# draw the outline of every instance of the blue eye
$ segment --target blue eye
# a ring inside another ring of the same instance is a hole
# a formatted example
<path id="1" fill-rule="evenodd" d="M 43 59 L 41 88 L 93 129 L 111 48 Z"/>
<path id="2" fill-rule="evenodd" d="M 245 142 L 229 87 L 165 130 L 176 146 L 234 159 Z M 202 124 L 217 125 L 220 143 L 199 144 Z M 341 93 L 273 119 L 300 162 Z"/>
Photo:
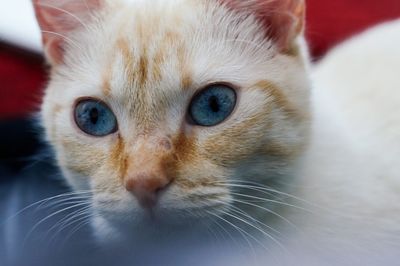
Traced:
<path id="1" fill-rule="evenodd" d="M 194 123 L 201 126 L 214 126 L 224 121 L 233 111 L 235 107 L 236 103 L 236 95 L 235 91 L 231 88 L 225 85 L 212 85 L 207 88 L 195 96 L 190 105 L 189 109 L 189 113 Z"/>
<path id="2" fill-rule="evenodd" d="M 76 105 L 74 113 L 75 117 L 75 121 L 79 128 L 84 132 L 90 135 L 100 137 L 108 135 L 113 133 L 117 131 L 117 121 L 115 116 L 109 107 L 105 104 L 97 100 L 90 99 L 81 101 Z"/>

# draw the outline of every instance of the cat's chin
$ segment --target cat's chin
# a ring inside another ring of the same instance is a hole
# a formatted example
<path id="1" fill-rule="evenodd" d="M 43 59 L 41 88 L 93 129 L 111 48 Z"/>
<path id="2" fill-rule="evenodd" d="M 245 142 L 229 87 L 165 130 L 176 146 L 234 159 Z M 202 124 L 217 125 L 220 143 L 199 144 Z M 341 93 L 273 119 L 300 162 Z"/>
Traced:
<path id="1" fill-rule="evenodd" d="M 125 243 L 134 243 L 146 241 L 149 243 L 163 239 L 167 240 L 172 238 L 179 239 L 185 239 L 189 234 L 191 238 L 194 236 L 199 239 L 205 235 L 211 220 L 204 218 L 193 217 L 177 218 L 172 215 L 165 217 L 155 214 L 150 214 L 143 212 L 134 219 L 130 219 L 128 215 L 119 217 L 119 215 L 95 215 L 92 221 L 92 228 L 95 236 L 99 243 L 118 245 Z"/>
<path id="2" fill-rule="evenodd" d="M 102 216 L 98 216 L 92 219 L 92 228 L 96 240 L 102 247 L 119 249 L 129 247 L 129 249 L 139 248 L 142 249 L 146 247 L 152 248 L 156 245 L 161 248 L 164 246 L 170 246 L 170 243 L 179 243 L 183 241 L 191 240 L 192 244 L 197 244 L 206 242 L 209 237 L 208 229 L 206 223 L 193 223 L 189 222 L 173 223 L 169 222 L 143 219 L 143 221 L 139 222 L 137 221 L 130 224 L 127 222 L 117 222 L 113 219 L 108 219 Z"/>

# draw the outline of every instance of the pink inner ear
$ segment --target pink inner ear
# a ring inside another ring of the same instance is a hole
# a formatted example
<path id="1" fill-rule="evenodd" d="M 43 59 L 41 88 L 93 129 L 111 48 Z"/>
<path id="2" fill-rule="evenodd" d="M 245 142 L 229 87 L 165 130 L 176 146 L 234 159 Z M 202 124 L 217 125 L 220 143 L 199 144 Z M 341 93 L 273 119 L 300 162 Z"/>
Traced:
<path id="1" fill-rule="evenodd" d="M 294 39 L 303 31 L 305 12 L 305 4 L 304 0 L 218 0 L 232 9 L 239 12 L 243 11 L 252 13 L 264 24 L 268 37 L 273 39 L 276 43 L 278 48 L 283 52 L 291 49 Z"/>
<path id="2" fill-rule="evenodd" d="M 97 10 L 101 7 L 101 0 L 33 0 L 33 3 L 37 19 L 42 32 L 42 38 L 47 57 L 51 64 L 56 65 L 62 63 L 64 52 L 64 47 L 70 33 L 83 27 L 91 18 L 91 13 Z"/>

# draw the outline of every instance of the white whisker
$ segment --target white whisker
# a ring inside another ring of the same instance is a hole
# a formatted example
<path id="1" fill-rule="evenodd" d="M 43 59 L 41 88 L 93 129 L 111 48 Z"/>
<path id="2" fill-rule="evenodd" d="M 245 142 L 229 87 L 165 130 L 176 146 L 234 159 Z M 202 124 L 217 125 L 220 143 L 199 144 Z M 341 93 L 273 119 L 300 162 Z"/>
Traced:
<path id="1" fill-rule="evenodd" d="M 66 199 L 69 199 L 74 197 L 78 197 L 80 196 L 85 197 L 82 195 L 88 195 L 87 197 L 91 196 L 97 190 L 80 190 L 82 191 L 78 191 L 61 194 L 56 196 L 45 199 L 37 208 L 39 209 L 43 207 L 46 207 L 46 203 L 47 205 L 49 201 L 61 198 L 62 197 L 70 197 Z M 59 199 L 62 200 L 64 199 Z"/>
<path id="2" fill-rule="evenodd" d="M 233 234 L 229 234 L 231 233 L 225 229 L 217 220 L 213 219 L 213 217 L 211 217 L 211 221 L 219 227 L 225 234 L 229 236 L 229 238 L 237 244 L 238 243 L 236 239 L 231 235 Z M 223 235 L 221 232 L 221 234 L 224 238 L 225 239 L 224 233 Z"/>
<path id="3" fill-rule="evenodd" d="M 80 222 L 78 225 L 76 225 L 66 237 L 64 241 L 66 242 L 67 241 L 78 231 L 85 225 L 90 223 L 89 217 L 90 218 L 95 216 L 95 214 L 93 213 L 88 213 L 88 215 L 86 215 L 80 218 L 75 220 L 74 223 L 71 223 L 69 226 L 73 224 L 79 222 Z M 84 220 L 81 222 L 80 221 Z"/>
<path id="4" fill-rule="evenodd" d="M 257 205 L 257 204 L 252 203 L 242 200 L 237 199 L 233 199 L 233 201 L 239 203 L 255 207 L 266 211 L 267 212 L 272 214 L 278 217 L 287 223 L 291 226 L 295 228 L 297 230 L 299 230 L 291 221 L 279 214 L 265 207 Z"/>
<path id="5" fill-rule="evenodd" d="M 260 201 L 264 202 L 273 203 L 281 205 L 290 207 L 304 211 L 311 213 L 315 213 L 313 211 L 306 209 L 302 207 L 287 203 L 274 200 L 258 197 L 256 196 L 248 195 L 240 193 L 231 192 L 232 195 L 234 195 L 247 198 L 260 200 Z"/>
<path id="6" fill-rule="evenodd" d="M 282 199 L 281 195 L 283 194 L 277 193 L 271 189 L 271 191 L 265 188 L 253 186 L 251 185 L 242 184 L 238 184 L 226 182 L 222 182 L 219 184 L 223 184 L 233 188 L 246 189 L 248 189 L 260 192 L 261 193 L 268 195 L 276 199 Z M 284 195 L 283 196 L 287 197 L 288 196 Z"/>
<path id="7" fill-rule="evenodd" d="M 231 211 L 235 211 L 235 212 L 248 218 L 256 223 L 261 225 L 274 232 L 279 235 L 282 233 L 272 227 L 260 221 L 249 215 L 249 214 L 238 207 L 234 206 L 229 206 L 232 208 Z"/>
<path id="8" fill-rule="evenodd" d="M 213 236 L 213 240 L 216 242 L 214 243 L 218 243 L 220 240 L 220 238 L 218 237 L 216 233 L 211 226 L 206 223 L 203 223 L 206 228 L 208 233 L 209 233 Z M 219 232 L 218 229 L 217 231 Z"/>
<path id="9" fill-rule="evenodd" d="M 91 207 L 92 206 L 88 206 L 81 209 L 76 210 L 64 217 L 50 228 L 47 232 L 46 235 L 56 228 L 59 227 L 57 231 L 56 231 L 54 235 L 56 235 L 63 231 L 66 227 L 68 227 L 70 222 L 82 215 L 86 214 L 87 212 Z"/>
<path id="10" fill-rule="evenodd" d="M 224 182 L 219 182 L 222 184 L 229 186 L 243 188 L 254 189 L 261 190 L 267 192 L 279 194 L 295 200 L 301 201 L 301 202 L 317 208 L 324 209 L 322 206 L 318 206 L 317 204 L 313 203 L 301 198 L 291 194 L 283 192 L 267 186 L 266 185 L 255 182 L 239 180 L 232 180 L 235 183 L 231 183 L 231 179 L 230 181 Z"/>
<path id="11" fill-rule="evenodd" d="M 48 208 L 58 208 L 65 205 L 72 204 L 77 201 L 82 201 L 87 200 L 89 203 L 90 197 L 91 196 L 78 196 L 74 197 L 63 199 L 58 200 L 53 202 L 47 203 L 43 206 L 41 207 Z"/>
<path id="12" fill-rule="evenodd" d="M 61 245 L 61 247 L 63 247 L 73 235 L 86 225 L 91 223 L 89 222 L 91 222 L 90 218 L 94 217 L 97 215 L 94 213 L 88 213 L 88 215 L 82 217 L 73 222 L 75 223 L 78 222 L 80 222 L 80 223 L 71 229 L 70 233 L 65 237 Z M 71 225 L 73 224 L 72 222 Z M 83 221 L 81 222 L 79 221 Z"/>
<path id="13" fill-rule="evenodd" d="M 262 243 L 256 238 L 250 234 L 246 231 L 232 223 L 222 217 L 211 212 L 206 211 L 209 213 L 209 214 L 221 220 L 230 225 L 234 228 L 240 232 L 240 234 L 244 234 L 246 235 L 255 241 L 262 247 L 266 250 L 268 251 L 268 248 L 263 245 L 265 244 Z M 247 241 L 249 245 L 252 249 L 254 254 L 256 254 L 254 248 L 251 243 L 247 238 L 248 237 L 244 237 L 246 241 Z"/>
<path id="14" fill-rule="evenodd" d="M 34 225 L 32 229 L 29 231 L 24 239 L 23 244 L 24 247 L 25 245 L 25 244 L 33 232 L 44 222 L 52 217 L 53 217 L 58 214 L 74 208 L 76 208 L 83 205 L 87 205 L 87 203 L 80 203 L 78 204 L 64 208 L 49 215 L 42 219 Z"/>
<path id="15" fill-rule="evenodd" d="M 285 251 L 287 251 L 287 249 L 276 239 L 270 234 L 269 234 L 263 230 L 251 223 L 239 217 L 228 212 L 226 212 L 225 215 L 227 215 L 233 218 L 238 220 L 243 223 L 260 232 L 265 236 L 272 240 L 275 243 L 281 248 Z"/>
<path id="16" fill-rule="evenodd" d="M 94 191 L 80 191 L 78 192 L 73 192 L 65 193 L 54 196 L 49 197 L 35 202 L 23 208 L 14 214 L 4 220 L 2 224 L 1 222 L 0 225 L 1 225 L 7 222 L 12 219 L 16 218 L 17 216 L 34 207 L 37 205 L 39 205 L 36 209 L 36 210 L 41 208 L 43 204 L 45 204 L 50 201 L 54 199 L 82 194 L 87 193 L 91 193 Z"/>

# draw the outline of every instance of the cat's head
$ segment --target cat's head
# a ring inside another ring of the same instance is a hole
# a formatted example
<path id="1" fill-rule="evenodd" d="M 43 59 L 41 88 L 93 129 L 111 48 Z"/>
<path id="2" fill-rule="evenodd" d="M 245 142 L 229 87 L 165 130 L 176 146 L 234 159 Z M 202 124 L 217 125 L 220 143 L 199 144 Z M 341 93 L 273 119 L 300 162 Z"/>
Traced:
<path id="1" fill-rule="evenodd" d="M 48 139 L 55 149 L 58 162 L 69 184 L 76 190 L 93 190 L 92 202 L 99 224 L 128 224 L 133 228 L 151 215 L 155 220 L 181 222 L 186 218 L 206 219 L 226 212 L 238 200 L 232 189 L 251 182 L 267 185 L 290 174 L 290 167 L 301 152 L 307 139 L 309 85 L 306 74 L 307 60 L 302 42 L 304 0 L 120 0 L 116 1 L 94 0 L 33 0 L 35 11 L 43 33 L 44 48 L 52 69 L 42 108 L 42 116 Z"/>

